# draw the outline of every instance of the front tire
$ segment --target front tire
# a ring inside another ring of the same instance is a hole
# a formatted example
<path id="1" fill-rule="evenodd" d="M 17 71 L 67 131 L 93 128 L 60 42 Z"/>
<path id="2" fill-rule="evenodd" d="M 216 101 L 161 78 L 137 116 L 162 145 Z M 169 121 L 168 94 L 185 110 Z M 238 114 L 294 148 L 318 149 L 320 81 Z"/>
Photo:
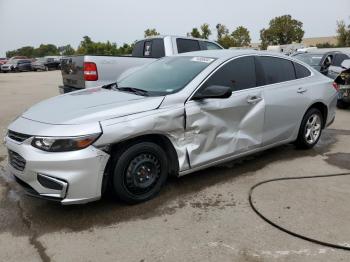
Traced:
<path id="1" fill-rule="evenodd" d="M 130 147 L 116 154 L 113 161 L 114 167 L 112 170 L 111 179 L 113 191 L 117 197 L 126 202 L 132 204 L 143 202 L 152 198 L 158 194 L 166 180 L 168 175 L 168 162 L 165 151 L 157 144 L 150 142 L 141 142 L 130 146 Z"/>
<path id="2" fill-rule="evenodd" d="M 303 119 L 299 130 L 298 137 L 295 144 L 298 148 L 305 149 L 310 149 L 314 147 L 316 145 L 320 138 L 322 133 L 322 129 L 324 121 L 322 114 L 319 109 L 314 108 L 312 108 L 308 110 Z"/>

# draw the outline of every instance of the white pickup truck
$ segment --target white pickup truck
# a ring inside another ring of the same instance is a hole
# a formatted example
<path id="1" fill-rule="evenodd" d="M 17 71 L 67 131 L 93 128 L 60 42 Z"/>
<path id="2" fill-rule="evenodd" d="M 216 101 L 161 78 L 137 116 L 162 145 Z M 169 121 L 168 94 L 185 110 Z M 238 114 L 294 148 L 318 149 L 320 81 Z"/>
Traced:
<path id="1" fill-rule="evenodd" d="M 161 57 L 174 55 L 180 53 L 203 50 L 223 49 L 220 45 L 215 42 L 203 39 L 192 38 L 176 36 L 157 36 L 148 38 L 136 42 L 131 56 L 104 56 L 92 55 L 70 56 L 62 59 L 61 69 L 63 80 L 63 86 L 59 86 L 60 93 L 66 93 L 81 89 L 102 86 L 115 82 L 121 75 L 149 63 Z"/>

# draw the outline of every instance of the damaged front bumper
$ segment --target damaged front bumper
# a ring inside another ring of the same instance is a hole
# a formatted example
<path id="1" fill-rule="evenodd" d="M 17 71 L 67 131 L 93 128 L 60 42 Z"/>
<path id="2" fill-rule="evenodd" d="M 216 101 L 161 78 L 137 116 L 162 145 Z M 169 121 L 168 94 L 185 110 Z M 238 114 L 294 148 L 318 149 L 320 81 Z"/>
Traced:
<path id="1" fill-rule="evenodd" d="M 63 204 L 80 204 L 98 200 L 101 196 L 102 181 L 106 165 L 109 158 L 108 154 L 92 146 L 76 151 L 60 153 L 55 153 L 42 151 L 31 146 L 32 137 L 22 142 L 13 141 L 8 135 L 5 139 L 5 144 L 8 149 L 9 155 L 9 172 L 14 175 L 15 179 L 30 195 L 51 200 L 59 201 Z"/>

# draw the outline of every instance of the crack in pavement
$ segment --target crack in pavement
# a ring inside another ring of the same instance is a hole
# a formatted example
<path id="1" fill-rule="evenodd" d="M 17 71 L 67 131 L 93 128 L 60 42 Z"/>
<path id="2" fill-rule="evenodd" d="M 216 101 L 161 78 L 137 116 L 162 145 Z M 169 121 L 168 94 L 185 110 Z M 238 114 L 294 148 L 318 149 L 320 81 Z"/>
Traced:
<path id="1" fill-rule="evenodd" d="M 46 249 L 43 245 L 38 239 L 38 235 L 36 231 L 33 228 L 31 220 L 25 215 L 25 212 L 21 205 L 20 201 L 18 201 L 17 204 L 17 206 L 20 212 L 19 212 L 23 222 L 26 226 L 28 229 L 30 233 L 29 238 L 30 244 L 34 246 L 34 247 L 37 251 L 40 257 L 43 262 L 50 262 L 51 260 L 51 258 L 47 255 L 46 250 Z"/>
<path id="2" fill-rule="evenodd" d="M 43 245 L 38 239 L 38 234 L 33 227 L 33 225 L 30 219 L 26 215 L 24 209 L 22 208 L 20 199 L 16 200 L 13 201 L 17 202 L 17 205 L 18 213 L 22 222 L 27 229 L 28 231 L 29 242 L 37 251 L 40 257 L 43 262 L 50 262 L 51 258 L 47 255 L 46 250 L 46 249 Z M 8 178 L 0 175 L 0 183 L 4 186 L 6 190 L 4 194 L 8 201 L 9 197 L 10 199 L 9 195 L 13 192 L 16 192 L 15 188 L 12 186 Z M 3 171 L 4 171 L 4 167 L 0 165 L 0 171 Z"/>

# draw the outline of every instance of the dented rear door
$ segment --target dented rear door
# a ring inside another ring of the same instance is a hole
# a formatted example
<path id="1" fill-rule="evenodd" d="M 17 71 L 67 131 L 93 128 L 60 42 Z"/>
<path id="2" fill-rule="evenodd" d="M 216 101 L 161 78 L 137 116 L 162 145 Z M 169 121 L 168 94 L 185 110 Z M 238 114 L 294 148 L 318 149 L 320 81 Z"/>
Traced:
<path id="1" fill-rule="evenodd" d="M 186 118 L 185 135 L 188 142 L 187 151 L 189 161 L 192 168 L 207 164 L 219 160 L 259 147 L 262 143 L 262 135 L 264 123 L 265 104 L 263 88 L 258 86 L 256 79 L 254 57 L 247 57 L 237 58 L 227 63 L 219 69 L 204 83 L 200 89 L 210 85 L 228 85 L 232 87 L 233 92 L 231 97 L 223 99 L 216 99 L 190 100 L 185 104 Z"/>

